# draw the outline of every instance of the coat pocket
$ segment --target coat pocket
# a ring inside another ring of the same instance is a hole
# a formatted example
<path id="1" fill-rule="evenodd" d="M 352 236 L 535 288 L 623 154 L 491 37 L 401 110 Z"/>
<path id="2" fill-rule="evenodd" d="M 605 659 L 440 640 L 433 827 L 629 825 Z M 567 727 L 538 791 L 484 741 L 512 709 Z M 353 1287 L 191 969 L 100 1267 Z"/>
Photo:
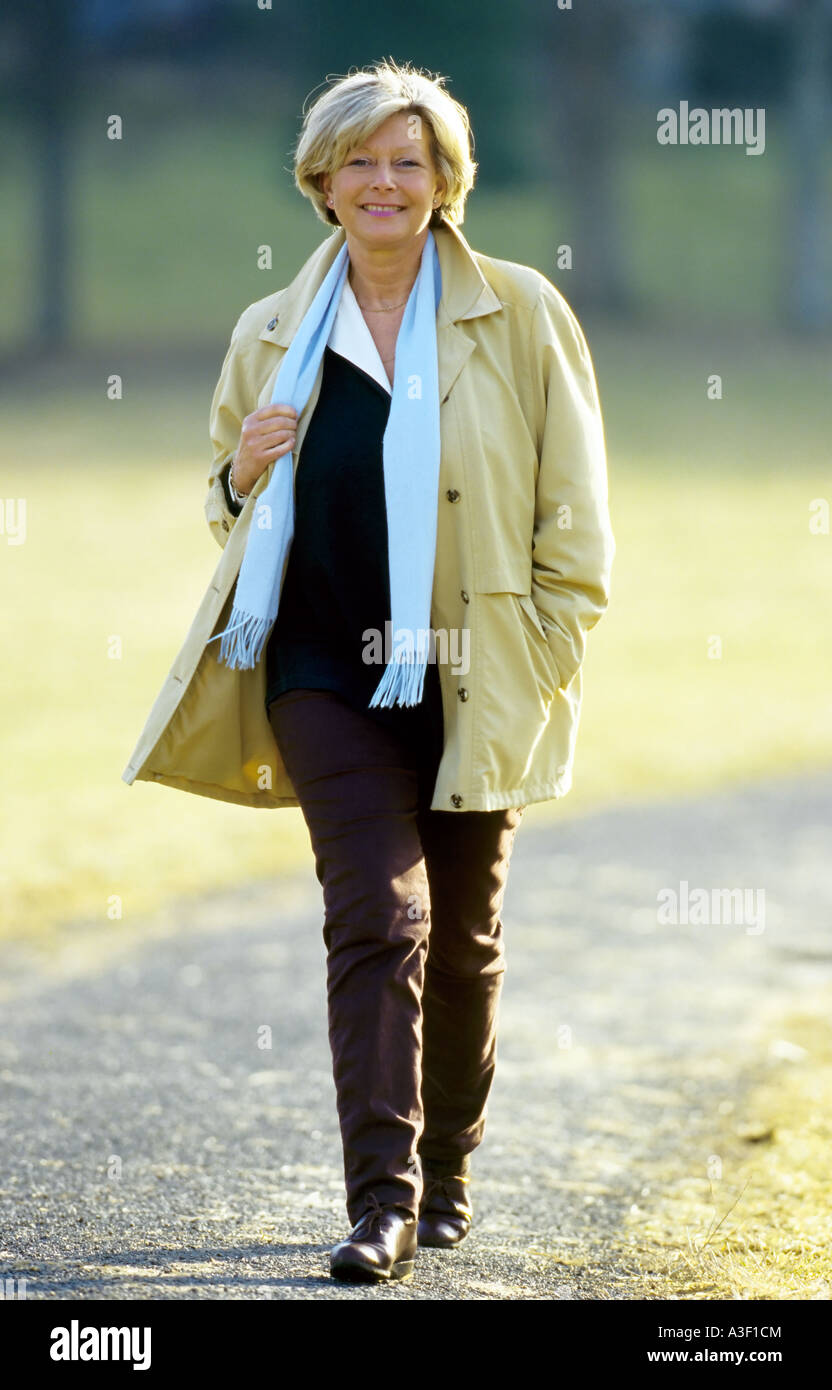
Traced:
<path id="1" fill-rule="evenodd" d="M 529 593 L 518 594 L 519 605 L 530 618 L 544 642 L 546 642 L 546 633 L 544 628 L 538 611 Z"/>
<path id="2" fill-rule="evenodd" d="M 487 572 L 476 586 L 475 593 L 494 599 L 501 598 L 511 605 L 515 614 L 515 620 L 526 640 L 535 670 L 539 678 L 541 659 L 548 677 L 544 682 L 550 696 L 559 688 L 560 678 L 556 663 L 550 648 L 540 616 L 531 596 L 531 578 L 525 579 L 522 569 L 515 572 Z"/>

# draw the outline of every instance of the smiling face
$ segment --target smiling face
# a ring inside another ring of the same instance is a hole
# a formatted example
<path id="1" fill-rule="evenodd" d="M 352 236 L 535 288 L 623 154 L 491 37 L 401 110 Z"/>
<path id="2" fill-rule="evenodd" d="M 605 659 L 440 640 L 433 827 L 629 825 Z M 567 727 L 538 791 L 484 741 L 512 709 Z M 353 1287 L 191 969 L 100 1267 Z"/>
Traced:
<path id="1" fill-rule="evenodd" d="M 370 135 L 365 143 L 350 150 L 342 167 L 332 175 L 322 175 L 321 186 L 349 238 L 356 238 L 370 247 L 401 244 L 418 235 L 428 226 L 434 208 L 441 203 L 446 184 L 434 166 L 430 148 L 430 133 L 423 119 L 413 113 L 399 112 L 389 118 Z"/>

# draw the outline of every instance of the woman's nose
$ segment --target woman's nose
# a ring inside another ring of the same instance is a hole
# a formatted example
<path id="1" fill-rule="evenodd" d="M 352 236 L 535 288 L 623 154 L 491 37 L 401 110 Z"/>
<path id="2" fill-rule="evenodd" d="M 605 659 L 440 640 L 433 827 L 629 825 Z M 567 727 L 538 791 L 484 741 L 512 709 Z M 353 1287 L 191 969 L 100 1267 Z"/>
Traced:
<path id="1" fill-rule="evenodd" d="M 375 175 L 372 181 L 373 186 L 386 187 L 392 186 L 394 182 L 392 172 L 392 168 L 379 164 L 376 169 Z"/>

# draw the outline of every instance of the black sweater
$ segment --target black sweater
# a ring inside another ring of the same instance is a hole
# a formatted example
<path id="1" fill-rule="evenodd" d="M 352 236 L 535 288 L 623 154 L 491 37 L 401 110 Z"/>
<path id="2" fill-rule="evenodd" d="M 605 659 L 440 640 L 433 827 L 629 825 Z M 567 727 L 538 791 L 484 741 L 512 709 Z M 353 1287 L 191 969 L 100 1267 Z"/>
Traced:
<path id="1" fill-rule="evenodd" d="M 295 482 L 295 529 L 275 623 L 267 644 L 266 707 L 279 693 L 298 688 L 333 690 L 351 705 L 387 727 L 403 730 L 427 722 L 442 747 L 442 709 L 437 666 L 428 661 L 421 706 L 368 709 L 370 698 L 384 672 L 384 664 L 363 662 L 365 628 L 377 629 L 383 638 L 391 615 L 382 444 L 391 398 L 382 386 L 360 368 L 327 346 L 324 353 L 321 389 L 298 459 Z"/>

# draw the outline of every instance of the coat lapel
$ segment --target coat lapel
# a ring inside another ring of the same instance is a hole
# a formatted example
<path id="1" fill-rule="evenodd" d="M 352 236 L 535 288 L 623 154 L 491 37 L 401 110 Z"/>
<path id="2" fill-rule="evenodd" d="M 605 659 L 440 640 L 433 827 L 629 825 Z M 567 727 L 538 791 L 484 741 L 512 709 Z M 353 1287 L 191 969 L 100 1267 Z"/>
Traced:
<path id="1" fill-rule="evenodd" d="M 474 340 L 457 323 L 503 309 L 502 302 L 488 284 L 470 247 L 458 229 L 447 221 L 434 230 L 442 278 L 442 293 L 437 313 L 437 352 L 440 402 L 445 400 L 475 346 Z M 345 240 L 344 228 L 337 228 L 315 251 L 288 286 L 276 296 L 271 307 L 273 316 L 259 334 L 259 339 L 287 349 L 306 312 Z"/>

